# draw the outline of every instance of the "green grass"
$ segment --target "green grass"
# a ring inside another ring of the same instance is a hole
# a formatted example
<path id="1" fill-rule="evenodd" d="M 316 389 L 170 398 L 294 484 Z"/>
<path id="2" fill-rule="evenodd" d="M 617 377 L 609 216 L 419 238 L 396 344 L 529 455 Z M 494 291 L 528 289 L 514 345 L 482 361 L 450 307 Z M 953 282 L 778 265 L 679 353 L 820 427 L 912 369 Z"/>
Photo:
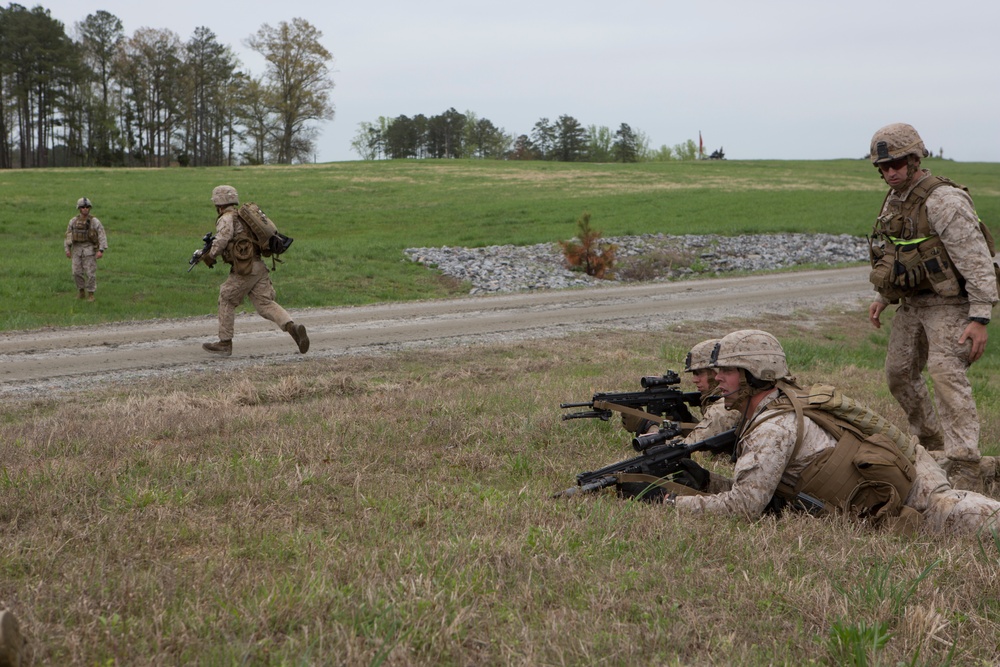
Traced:
<path id="1" fill-rule="evenodd" d="M 0 232 L 7 245 L 5 280 L 0 287 L 0 330 L 201 315 L 214 312 L 222 271 L 201 266 L 186 274 L 187 261 L 203 234 L 214 229 L 215 213 L 209 199 L 212 188 L 223 182 L 237 186 L 243 201 L 256 200 L 295 242 L 275 276 L 279 302 L 289 308 L 326 307 L 451 296 L 467 290 L 404 258 L 406 247 L 529 244 L 566 240 L 576 233 L 576 221 L 585 210 L 605 236 L 659 232 L 670 234 L 705 233 L 829 232 L 867 234 L 885 188 L 872 167 L 863 160 L 803 162 L 780 161 L 619 164 L 519 163 L 475 161 L 416 161 L 354 162 L 292 167 L 144 170 L 15 170 L 0 173 L 0 194 L 7 205 Z M 110 252 L 98 264 L 98 304 L 76 303 L 69 263 L 60 250 L 64 231 L 79 196 L 90 196 L 109 236 Z M 1000 218 L 999 165 L 928 161 L 930 168 L 971 187 L 981 216 L 992 227 Z"/>
<path id="2" fill-rule="evenodd" d="M 894 535 L 838 520 L 793 516 L 779 521 L 694 517 L 605 495 L 556 500 L 550 495 L 572 485 L 578 472 L 634 455 L 628 436 L 615 422 L 560 421 L 559 402 L 585 399 L 595 391 L 634 389 L 640 376 L 678 368 L 689 346 L 717 332 L 695 323 L 678 323 L 658 332 L 599 332 L 552 340 L 333 359 L 308 358 L 291 366 L 262 366 L 105 386 L 83 393 L 7 401 L 0 425 L 0 596 L 20 616 L 39 664 L 636 665 L 991 665 L 997 655 L 1000 544 L 986 536 Z M 902 411 L 884 395 L 882 369 L 870 361 L 882 343 L 853 335 L 864 312 L 729 323 L 770 329 L 791 351 L 792 369 L 804 384 L 829 381 L 899 423 Z M 984 431 L 997 432 L 1000 402 L 981 404 Z M 998 376 L 997 354 L 981 360 L 983 377 Z"/>

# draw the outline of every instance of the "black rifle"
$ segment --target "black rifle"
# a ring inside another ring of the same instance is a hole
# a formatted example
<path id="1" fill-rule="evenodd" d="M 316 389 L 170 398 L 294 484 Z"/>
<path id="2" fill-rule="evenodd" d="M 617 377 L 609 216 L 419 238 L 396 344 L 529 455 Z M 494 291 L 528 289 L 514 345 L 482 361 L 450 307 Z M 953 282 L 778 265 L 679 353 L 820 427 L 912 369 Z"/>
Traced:
<path id="1" fill-rule="evenodd" d="M 644 454 L 588 472 L 582 472 L 576 476 L 576 486 L 556 494 L 552 498 L 566 498 L 584 493 L 592 493 L 611 486 L 619 485 L 619 495 L 651 501 L 661 500 L 665 492 L 654 485 L 643 482 L 621 482 L 619 474 L 641 474 L 694 487 L 694 481 L 682 461 L 690 458 L 694 452 L 722 452 L 731 450 L 736 445 L 736 430 L 729 430 L 689 445 L 678 442 L 658 444 L 674 436 L 669 434 L 678 428 L 675 424 L 658 433 L 640 436 L 632 441 L 632 446 Z M 803 511 L 818 517 L 829 511 L 823 501 L 800 491 L 795 498 L 785 499 L 775 495 L 765 511 L 779 513 L 786 509 Z"/>
<path id="2" fill-rule="evenodd" d="M 688 445 L 678 442 L 663 443 L 665 439 L 672 439 L 676 425 L 670 425 L 659 433 L 640 436 L 633 440 L 633 447 L 645 453 L 639 456 L 614 463 L 595 471 L 582 472 L 577 475 L 577 485 L 554 495 L 553 497 L 569 497 L 584 493 L 592 493 L 621 483 L 620 474 L 643 474 L 659 479 L 665 479 L 694 488 L 698 486 L 689 469 L 682 461 L 689 458 L 695 451 L 705 451 L 715 453 L 732 451 L 736 442 L 735 430 L 729 430 L 701 441 Z M 788 499 L 775 495 L 764 512 L 779 513 L 788 509 L 804 511 L 815 516 L 821 516 L 830 510 L 822 500 L 800 491 L 796 497 Z M 627 482 L 619 487 L 620 495 L 650 501 L 660 500 L 665 492 L 645 482 Z"/>
<path id="3" fill-rule="evenodd" d="M 642 447 L 643 454 L 635 457 L 614 463 L 594 471 L 581 472 L 577 476 L 577 486 L 565 490 L 553 497 L 569 497 L 582 493 L 594 492 L 620 483 L 618 474 L 642 474 L 657 478 L 684 478 L 686 471 L 680 461 L 690 458 L 691 454 L 697 451 L 718 452 L 733 448 L 736 441 L 735 430 L 729 430 L 720 434 L 689 445 L 680 443 L 654 444 Z M 639 437 L 635 439 L 650 442 L 662 435 L 657 433 Z M 638 449 L 641 445 L 632 444 Z"/>
<path id="4" fill-rule="evenodd" d="M 684 392 L 674 387 L 680 383 L 680 378 L 675 371 L 669 371 L 662 376 L 648 376 L 640 378 L 640 384 L 644 390 L 640 392 L 621 392 L 617 393 L 605 392 L 594 394 L 590 402 L 580 403 L 561 403 L 560 409 L 587 407 L 591 410 L 562 415 L 563 420 L 587 418 L 597 418 L 607 421 L 618 408 L 641 410 L 656 417 L 661 417 L 666 420 L 691 423 L 696 421 L 687 406 L 700 406 L 701 394 L 697 392 Z"/>
<path id="5" fill-rule="evenodd" d="M 203 248 L 195 251 L 189 261 L 189 269 L 186 271 L 189 272 L 200 262 L 203 255 L 211 250 L 212 245 L 214 238 L 211 233 L 207 233 L 203 236 L 202 240 L 204 244 Z"/>

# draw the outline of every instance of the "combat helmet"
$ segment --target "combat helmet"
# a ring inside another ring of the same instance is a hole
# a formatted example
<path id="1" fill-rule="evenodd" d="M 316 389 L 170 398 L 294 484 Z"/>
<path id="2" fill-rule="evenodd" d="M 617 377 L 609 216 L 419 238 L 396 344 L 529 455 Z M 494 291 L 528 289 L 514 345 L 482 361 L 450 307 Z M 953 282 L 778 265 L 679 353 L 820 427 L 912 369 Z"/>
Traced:
<path id="1" fill-rule="evenodd" d="M 729 367 L 742 369 L 755 378 L 766 383 L 772 383 L 789 377 L 785 354 L 779 342 L 772 334 L 759 330 L 739 330 L 726 335 L 717 344 L 712 355 L 712 366 L 717 368 Z"/>
<path id="2" fill-rule="evenodd" d="M 912 155 L 919 159 L 925 157 L 929 157 L 929 153 L 917 131 L 911 125 L 903 123 L 894 123 L 877 130 L 871 139 L 870 158 L 873 164 L 877 169 L 879 164 L 890 162 Z"/>
<path id="3" fill-rule="evenodd" d="M 692 347 L 686 357 L 684 370 L 691 373 L 701 370 L 706 370 L 712 368 L 712 354 L 720 339 L 710 339 L 699 343 Z"/>
<path id="4" fill-rule="evenodd" d="M 229 185 L 221 185 L 214 188 L 212 192 L 212 202 L 217 206 L 223 206 L 233 204 L 239 204 L 238 194 L 236 189 Z"/>
<path id="5" fill-rule="evenodd" d="M 92 207 L 92 203 L 87 197 L 83 197 L 77 200 L 77 206 L 78 209 L 85 207 Z"/>

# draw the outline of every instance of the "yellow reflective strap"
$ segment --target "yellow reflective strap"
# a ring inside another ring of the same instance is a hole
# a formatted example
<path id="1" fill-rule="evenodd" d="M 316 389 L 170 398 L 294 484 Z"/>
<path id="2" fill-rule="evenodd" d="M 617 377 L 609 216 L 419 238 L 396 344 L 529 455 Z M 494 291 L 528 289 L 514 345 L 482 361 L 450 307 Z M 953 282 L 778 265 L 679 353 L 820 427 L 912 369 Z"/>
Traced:
<path id="1" fill-rule="evenodd" d="M 895 245 L 900 246 L 919 244 L 933 237 L 925 237 L 917 239 L 908 240 L 898 239 L 894 237 L 889 236 L 890 241 Z"/>

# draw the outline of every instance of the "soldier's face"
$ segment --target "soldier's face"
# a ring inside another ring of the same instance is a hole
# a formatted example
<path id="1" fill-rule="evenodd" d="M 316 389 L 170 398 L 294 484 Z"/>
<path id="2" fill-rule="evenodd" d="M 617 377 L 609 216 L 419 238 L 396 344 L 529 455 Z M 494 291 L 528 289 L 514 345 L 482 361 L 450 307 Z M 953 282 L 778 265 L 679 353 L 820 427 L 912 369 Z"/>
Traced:
<path id="1" fill-rule="evenodd" d="M 887 184 L 894 189 L 899 189 L 903 187 L 907 181 L 909 173 L 907 157 L 904 157 L 891 162 L 883 163 L 879 164 L 879 168 Z"/>
<path id="2" fill-rule="evenodd" d="M 714 371 L 706 369 L 692 371 L 692 381 L 699 392 L 704 393 L 708 392 L 711 388 L 710 383 L 714 375 Z"/>
<path id="3" fill-rule="evenodd" d="M 731 405 L 735 400 L 735 396 L 740 388 L 740 372 L 738 368 L 728 367 L 721 367 L 716 370 L 715 378 L 723 396 L 727 406 Z"/>

